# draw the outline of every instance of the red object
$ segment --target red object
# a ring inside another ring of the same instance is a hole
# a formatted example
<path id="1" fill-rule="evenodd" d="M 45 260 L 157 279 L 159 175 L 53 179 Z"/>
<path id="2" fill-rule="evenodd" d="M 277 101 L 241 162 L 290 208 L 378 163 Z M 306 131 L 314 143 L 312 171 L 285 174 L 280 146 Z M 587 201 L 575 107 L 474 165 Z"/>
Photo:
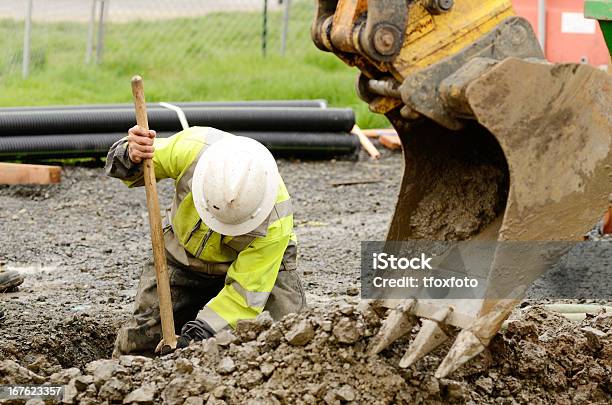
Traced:
<path id="1" fill-rule="evenodd" d="M 552 62 L 563 62 L 586 63 L 595 66 L 607 66 L 610 60 L 610 56 L 597 20 L 585 19 L 583 15 L 584 1 L 580 0 L 546 0 L 546 29 L 545 50 L 546 58 Z M 513 0 L 514 9 L 518 15 L 528 20 L 538 35 L 538 0 Z"/>
<path id="2" fill-rule="evenodd" d="M 608 210 L 603 219 L 603 234 L 612 234 L 612 206 L 608 208 Z"/>

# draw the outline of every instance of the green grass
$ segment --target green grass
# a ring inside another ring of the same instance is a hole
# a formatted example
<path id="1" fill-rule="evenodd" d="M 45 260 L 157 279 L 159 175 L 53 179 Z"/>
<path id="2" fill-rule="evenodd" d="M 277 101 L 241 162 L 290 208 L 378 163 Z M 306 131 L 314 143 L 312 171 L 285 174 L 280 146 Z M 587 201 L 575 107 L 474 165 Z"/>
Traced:
<path id="1" fill-rule="evenodd" d="M 356 96 L 354 85 L 358 71 L 345 65 L 333 55 L 318 50 L 309 38 L 310 12 L 306 12 L 304 18 L 292 21 L 286 56 L 281 57 L 278 51 L 279 23 L 280 13 L 270 14 L 269 50 L 265 58 L 261 52 L 261 17 L 259 13 L 220 13 L 199 18 L 123 24 L 108 24 L 106 34 L 106 45 L 103 65 L 84 65 L 86 26 L 78 23 L 35 24 L 33 32 L 32 69 L 29 79 L 23 80 L 20 75 L 21 41 L 22 24 L 0 19 L 0 106 L 109 103 L 129 102 L 131 97 L 129 80 L 136 72 L 145 78 L 145 87 L 148 101 L 241 100 L 270 99 L 300 99 L 323 98 L 329 101 L 330 106 L 354 108 L 361 127 L 390 126 L 382 115 L 370 114 L 365 103 Z"/>

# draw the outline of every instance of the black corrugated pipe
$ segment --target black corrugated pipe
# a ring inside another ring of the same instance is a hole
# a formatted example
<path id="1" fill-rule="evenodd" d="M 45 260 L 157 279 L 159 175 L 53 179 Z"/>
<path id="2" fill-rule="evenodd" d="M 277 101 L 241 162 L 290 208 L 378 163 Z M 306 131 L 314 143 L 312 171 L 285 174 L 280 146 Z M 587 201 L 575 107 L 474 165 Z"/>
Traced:
<path id="1" fill-rule="evenodd" d="M 356 155 L 360 147 L 359 139 L 355 136 L 347 133 L 314 133 L 292 132 L 234 132 L 235 135 L 252 138 L 262 143 L 277 157 L 298 157 L 314 159 L 321 159 L 351 155 Z"/>
<path id="2" fill-rule="evenodd" d="M 297 108 L 327 108 L 327 101 L 323 99 L 316 99 L 312 100 L 267 100 L 245 101 L 230 101 L 208 102 L 167 102 L 181 108 L 222 107 L 248 107 L 257 108 L 274 107 Z M 51 106 L 24 106 L 0 108 L 0 113 L 7 112 L 30 111 L 56 111 L 79 110 L 98 110 L 121 109 L 134 110 L 134 105 L 130 103 L 121 103 L 119 104 L 63 105 Z M 148 109 L 166 109 L 158 103 L 151 102 L 146 104 Z"/>
<path id="3" fill-rule="evenodd" d="M 29 136 L 8 136 L 0 137 L 0 160 L 10 160 L 21 159 L 28 160 L 75 157 L 104 157 L 112 144 L 126 135 L 125 133 L 111 133 L 109 134 L 72 134 Z M 255 139 L 264 144 L 276 157 L 296 157 L 314 159 L 322 159 L 356 154 L 360 145 L 357 137 L 343 133 L 271 132 L 233 132 L 237 135 L 245 136 Z M 159 133 L 158 137 L 168 137 L 173 133 Z"/>
<path id="4" fill-rule="evenodd" d="M 228 131 L 280 131 L 329 132 L 349 132 L 355 124 L 354 112 L 350 109 L 288 108 L 273 107 L 265 108 L 187 108 L 183 109 L 190 126 L 209 126 Z M 33 135 L 83 133 L 107 133 L 122 132 L 134 125 L 134 111 L 118 109 L 112 110 L 27 111 L 20 111 L 0 113 L 0 135 Z M 151 109 L 148 114 L 150 128 L 160 131 L 180 131 L 181 126 L 176 113 L 170 110 Z"/>

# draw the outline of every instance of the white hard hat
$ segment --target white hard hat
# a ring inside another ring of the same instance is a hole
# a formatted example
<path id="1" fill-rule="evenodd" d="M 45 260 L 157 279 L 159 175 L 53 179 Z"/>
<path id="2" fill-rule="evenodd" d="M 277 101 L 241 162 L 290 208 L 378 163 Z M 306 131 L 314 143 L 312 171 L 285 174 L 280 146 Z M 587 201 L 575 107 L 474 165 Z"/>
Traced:
<path id="1" fill-rule="evenodd" d="M 197 163 L 192 181 L 192 193 L 195 207 L 201 219 L 210 229 L 223 235 L 234 236 L 246 234 L 258 227 L 269 215 L 275 205 L 280 179 L 276 162 L 269 150 L 260 143 L 250 138 L 238 136 L 229 136 L 210 145 L 203 153 Z"/>

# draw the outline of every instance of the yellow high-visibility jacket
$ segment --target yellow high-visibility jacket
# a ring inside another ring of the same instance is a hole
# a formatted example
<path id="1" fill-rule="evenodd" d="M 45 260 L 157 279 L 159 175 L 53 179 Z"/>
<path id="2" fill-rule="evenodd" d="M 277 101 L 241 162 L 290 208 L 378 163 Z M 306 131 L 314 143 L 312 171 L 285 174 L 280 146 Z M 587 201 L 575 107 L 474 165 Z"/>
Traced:
<path id="1" fill-rule="evenodd" d="M 234 237 L 222 235 L 211 230 L 202 222 L 195 208 L 191 191 L 191 182 L 197 162 L 203 151 L 211 144 L 225 137 L 234 135 L 213 128 L 193 127 L 166 138 L 156 138 L 154 142 L 155 149 L 153 161 L 157 180 L 172 178 L 175 182 L 175 193 L 172 205 L 167 211 L 164 223 L 164 238 L 169 259 L 194 270 L 216 275 L 225 275 L 225 287 L 198 314 L 197 318 L 205 321 L 217 332 L 228 327 L 235 327 L 237 320 L 254 318 L 262 311 L 273 288 L 280 269 L 291 270 L 296 269 L 296 254 L 297 240 L 293 228 L 293 216 L 290 197 L 281 178 L 275 207 L 268 219 L 252 232 Z M 124 138 L 113 145 L 109 152 L 106 169 L 108 175 L 122 179 L 129 187 L 144 185 L 142 165 L 136 165 L 130 161 L 127 151 L 127 140 Z"/>

